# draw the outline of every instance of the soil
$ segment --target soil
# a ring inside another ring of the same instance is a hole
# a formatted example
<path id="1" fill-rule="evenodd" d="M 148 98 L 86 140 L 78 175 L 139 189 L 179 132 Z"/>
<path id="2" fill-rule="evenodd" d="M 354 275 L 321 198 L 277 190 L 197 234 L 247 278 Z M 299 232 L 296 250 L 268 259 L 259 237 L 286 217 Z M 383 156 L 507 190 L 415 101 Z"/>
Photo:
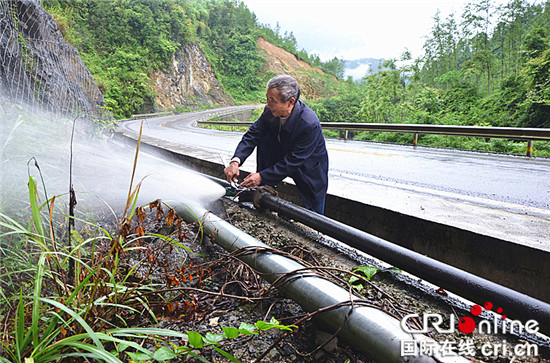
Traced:
<path id="1" fill-rule="evenodd" d="M 199 242 L 200 231 L 196 223 L 177 228 L 156 221 L 155 217 L 150 217 L 146 231 L 170 236 L 175 239 L 177 234 L 186 238 L 179 248 L 158 239 L 151 240 L 147 248 L 152 264 L 137 273 L 146 274 L 153 270 L 152 278 L 177 288 L 165 297 L 171 303 L 161 304 L 157 309 L 156 314 L 163 317 L 157 326 L 186 332 L 195 331 L 204 335 L 208 333 L 222 333 L 222 327 L 238 327 L 242 323 L 255 324 L 258 320 L 267 321 L 274 318 L 284 325 L 298 325 L 292 333 L 273 328 L 256 335 L 249 335 L 222 342 L 221 348 L 243 362 L 265 361 L 272 362 L 373 362 L 373 360 L 321 326 L 315 319 L 301 319 L 308 315 L 298 304 L 277 292 L 257 273 L 218 246 L 207 235 Z M 360 254 L 294 221 L 282 218 L 272 211 L 258 210 L 246 203 L 239 203 L 226 199 L 215 207 L 216 214 L 250 235 L 274 248 L 294 255 L 306 264 L 332 267 L 336 269 L 333 275 L 343 281 L 348 281 L 351 272 L 357 265 L 378 267 L 378 271 L 360 292 L 364 298 L 400 319 L 408 313 L 437 313 L 447 317 L 453 315 L 457 322 L 460 317 L 471 316 L 468 304 L 440 289 L 420 281 L 416 278 L 390 268 L 372 257 Z M 475 354 L 462 356 L 474 362 L 550 362 L 549 340 L 542 336 L 528 336 L 481 334 L 476 331 L 466 337 L 476 346 Z M 498 344 L 507 346 L 508 351 L 527 341 L 538 346 L 538 357 L 511 357 L 503 355 L 483 356 L 479 348 L 484 344 Z M 465 342 L 466 336 L 461 332 L 439 334 L 431 328 L 429 335 L 441 344 L 446 341 Z M 212 362 L 224 362 L 229 361 L 213 349 L 201 349 L 200 355 Z M 144 255 L 135 255 L 126 262 L 130 268 Z"/>

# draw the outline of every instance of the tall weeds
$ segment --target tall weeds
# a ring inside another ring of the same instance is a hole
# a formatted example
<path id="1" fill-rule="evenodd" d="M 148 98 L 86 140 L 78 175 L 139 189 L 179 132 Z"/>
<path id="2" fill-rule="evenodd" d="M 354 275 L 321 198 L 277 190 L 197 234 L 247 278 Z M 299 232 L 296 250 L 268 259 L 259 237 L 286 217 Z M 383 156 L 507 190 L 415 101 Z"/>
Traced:
<path id="1" fill-rule="evenodd" d="M 146 306 L 147 301 L 139 296 L 141 290 L 151 290 L 152 286 L 134 286 L 127 283 L 133 271 L 121 272 L 118 267 L 119 255 L 122 251 L 125 238 L 129 237 L 127 231 L 134 214 L 126 215 L 129 209 L 135 207 L 140 185 L 132 190 L 133 174 L 122 223 L 115 239 L 102 228 L 89 239 L 77 239 L 76 243 L 56 246 L 55 229 L 53 225 L 53 208 L 55 197 L 41 205 L 39 199 L 36 180 L 30 176 L 28 183 L 31 220 L 27 228 L 6 215 L 0 215 L 2 266 L 1 314 L 4 322 L 2 334 L 2 355 L 0 362 L 41 362 L 63 360 L 69 361 L 75 357 L 84 357 L 109 362 L 120 362 L 121 352 L 129 348 L 153 360 L 154 354 L 133 341 L 141 339 L 160 339 L 163 335 L 187 339 L 186 334 L 158 329 L 128 329 L 121 331 L 116 325 L 126 326 L 123 311 L 136 311 L 133 305 L 138 301 Z M 103 241 L 111 243 L 111 249 L 107 255 L 94 254 L 96 244 Z M 68 225 L 74 227 L 74 214 L 70 213 Z M 90 251 L 85 261 L 82 257 L 83 250 Z M 137 164 L 138 147 L 134 163 L 134 172 Z M 41 213 L 45 206 L 49 207 L 45 214 Z M 73 234 L 69 228 L 68 239 Z M 126 349 L 117 349 L 122 344 Z M 42 219 L 47 214 L 47 220 Z"/>
<path id="2" fill-rule="evenodd" d="M 200 221 L 187 228 L 171 207 L 164 216 L 162 201 L 149 203 L 149 210 L 156 210 L 156 219 L 176 228 L 177 239 L 155 233 L 146 233 L 143 227 L 146 207 L 136 205 L 141 183 L 134 186 L 133 174 L 123 215 L 112 232 L 71 215 L 63 217 L 80 221 L 82 231 L 71 230 L 63 237 L 73 242 L 61 241 L 63 227 L 54 225 L 54 205 L 59 198 L 55 196 L 44 203 L 40 202 L 36 180 L 30 176 L 28 182 L 30 221 L 26 226 L 5 214 L 0 214 L 0 302 L 1 334 L 0 362 L 74 362 L 88 361 L 121 362 L 131 360 L 135 362 L 164 361 L 183 355 L 190 355 L 204 361 L 199 350 L 210 347 L 232 361 L 238 361 L 219 347 L 221 341 L 265 330 L 265 324 L 258 326 L 256 332 L 248 326 L 224 329 L 223 333 L 203 336 L 195 332 L 186 333 L 153 327 L 159 322 L 159 313 L 171 311 L 179 304 L 192 312 L 191 303 L 188 307 L 180 301 L 172 301 L 173 297 L 168 288 L 180 283 L 177 277 L 165 273 L 160 279 L 153 272 L 165 268 L 157 257 L 158 253 L 151 248 L 149 242 L 154 239 L 173 248 L 183 250 L 188 254 L 193 252 L 181 242 L 188 237 L 184 228 L 195 229 L 196 236 L 202 236 Z M 206 269 L 190 269 L 180 278 L 193 280 L 193 272 L 201 280 Z M 132 253 L 141 257 L 132 263 L 122 263 L 124 255 Z M 267 327 L 289 329 L 275 322 Z M 134 161 L 134 172 L 137 165 L 138 147 Z"/>

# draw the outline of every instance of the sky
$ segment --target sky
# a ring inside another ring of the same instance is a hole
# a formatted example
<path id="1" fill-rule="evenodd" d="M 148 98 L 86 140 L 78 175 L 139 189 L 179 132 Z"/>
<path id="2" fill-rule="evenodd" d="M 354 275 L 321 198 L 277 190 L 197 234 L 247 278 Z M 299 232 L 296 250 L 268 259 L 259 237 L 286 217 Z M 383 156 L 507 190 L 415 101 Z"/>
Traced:
<path id="1" fill-rule="evenodd" d="M 398 59 L 407 48 L 412 53 L 413 59 L 422 56 L 422 46 L 434 23 L 433 19 L 439 8 L 442 21 L 453 12 L 460 16 L 465 5 L 471 1 L 465 0 L 331 0 L 243 0 L 249 9 L 256 14 L 259 23 L 270 25 L 273 30 L 279 21 L 280 35 L 292 31 L 297 41 L 299 50 L 304 49 L 310 54 L 317 54 L 324 62 L 335 57 L 346 60 L 354 60 L 364 58 L 373 58 Z M 493 0 L 494 4 L 508 4 L 507 0 Z M 456 21 L 461 22 L 458 16 Z"/>

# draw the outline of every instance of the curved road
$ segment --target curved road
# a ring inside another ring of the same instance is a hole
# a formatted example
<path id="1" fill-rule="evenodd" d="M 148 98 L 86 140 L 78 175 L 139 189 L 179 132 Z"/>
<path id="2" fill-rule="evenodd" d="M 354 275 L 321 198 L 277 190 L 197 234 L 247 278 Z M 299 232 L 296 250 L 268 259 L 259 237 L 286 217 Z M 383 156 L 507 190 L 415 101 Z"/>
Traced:
<path id="1" fill-rule="evenodd" d="M 488 229 L 514 240 L 513 233 L 526 242 L 550 244 L 550 159 L 518 157 L 430 148 L 394 145 L 327 139 L 330 164 L 330 176 L 329 193 L 428 219 L 451 224 L 482 233 L 489 233 Z M 195 121 L 213 112 L 213 110 L 195 112 L 145 120 L 143 126 L 143 136 L 171 145 L 180 145 L 188 150 L 200 151 L 202 156 L 208 155 L 210 160 L 220 163 L 228 161 L 243 133 L 211 130 L 193 126 Z M 123 132 L 138 134 L 141 120 L 125 122 L 121 127 Z M 253 154 L 244 164 L 243 169 L 253 171 L 255 167 Z M 234 109 L 229 107 L 215 110 L 219 112 Z M 517 215 L 525 219 L 516 221 Z"/>

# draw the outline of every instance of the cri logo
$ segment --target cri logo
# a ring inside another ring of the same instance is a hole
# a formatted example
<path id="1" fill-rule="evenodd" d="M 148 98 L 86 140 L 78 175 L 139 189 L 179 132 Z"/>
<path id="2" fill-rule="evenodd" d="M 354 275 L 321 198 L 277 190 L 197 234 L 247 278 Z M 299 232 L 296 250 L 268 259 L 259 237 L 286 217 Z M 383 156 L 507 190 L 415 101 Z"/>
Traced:
<path id="1" fill-rule="evenodd" d="M 469 317 L 462 317 L 458 323 L 458 327 L 461 332 L 465 334 L 469 334 L 473 332 L 476 327 L 476 324 L 473 318 Z M 479 316 L 483 312 L 483 308 L 478 304 L 471 306 L 470 311 L 473 316 Z M 485 302 L 484 306 L 486 310 L 492 310 L 493 306 L 492 302 Z M 500 306 L 496 310 L 497 314 L 502 314 L 503 310 Z M 506 319 L 506 315 L 502 315 L 502 319 Z"/>
<path id="2" fill-rule="evenodd" d="M 520 333 L 536 334 L 539 329 L 537 320 L 528 320 L 524 325 L 518 320 L 511 320 L 502 314 L 503 308 L 499 307 L 495 309 L 496 314 L 501 314 L 502 322 L 495 316 L 492 320 L 482 319 L 478 321 L 477 328 L 478 332 L 488 334 L 496 334 L 500 332 L 503 334 L 515 332 L 516 329 Z M 409 327 L 408 320 L 414 318 L 421 318 L 417 313 L 405 315 L 401 321 L 402 330 L 408 333 L 429 333 L 429 326 L 433 327 L 438 333 L 454 333 L 455 329 L 455 315 L 452 314 L 448 316 L 449 321 L 448 324 L 444 321 L 444 317 L 440 314 L 434 313 L 423 313 L 423 329 L 417 330 Z M 461 317 L 458 322 L 459 331 L 465 334 L 471 334 L 476 328 L 476 323 L 472 317 Z M 476 317 L 481 315 L 483 308 L 479 305 L 473 305 L 470 309 L 470 313 Z M 493 303 L 487 301 L 484 305 L 485 310 L 490 311 L 493 309 Z M 448 328 L 443 327 L 448 325 Z"/>

